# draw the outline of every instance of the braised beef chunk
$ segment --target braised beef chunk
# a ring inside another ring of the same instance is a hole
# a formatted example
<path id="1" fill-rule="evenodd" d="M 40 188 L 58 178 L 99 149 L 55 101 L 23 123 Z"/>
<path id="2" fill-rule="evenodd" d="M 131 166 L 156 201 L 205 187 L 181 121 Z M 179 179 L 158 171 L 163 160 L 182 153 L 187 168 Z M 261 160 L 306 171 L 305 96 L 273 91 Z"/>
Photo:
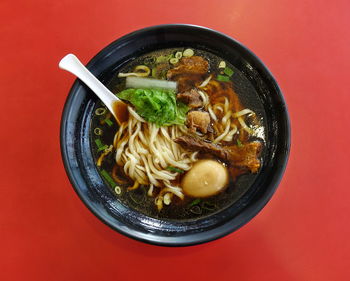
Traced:
<path id="1" fill-rule="evenodd" d="M 178 91 L 180 92 L 189 91 L 197 85 L 201 84 L 205 80 L 209 67 L 208 61 L 201 57 L 197 56 L 193 56 L 191 57 L 183 57 L 175 68 L 171 69 L 167 72 L 167 79 L 170 80 L 177 81 L 178 85 Z"/>
<path id="2" fill-rule="evenodd" d="M 182 92 L 189 91 L 193 88 L 200 84 L 204 81 L 205 77 L 205 76 L 200 75 L 196 74 L 193 74 L 189 75 L 179 75 L 177 76 L 172 80 L 177 82 L 177 86 L 178 92 Z"/>
<path id="3" fill-rule="evenodd" d="M 182 102 L 188 105 L 189 107 L 194 108 L 202 107 L 203 105 L 203 103 L 200 94 L 199 94 L 197 89 L 191 89 L 190 91 L 186 91 L 182 93 L 177 94 L 177 99 Z"/>
<path id="4" fill-rule="evenodd" d="M 186 124 L 190 131 L 195 132 L 196 130 L 197 129 L 204 134 L 207 133 L 209 124 L 210 124 L 210 117 L 208 112 L 202 111 L 190 111 L 187 115 L 187 116 Z"/>
<path id="5" fill-rule="evenodd" d="M 233 166 L 250 170 L 252 173 L 256 173 L 260 167 L 260 162 L 258 158 L 261 148 L 262 144 L 258 141 L 247 143 L 241 146 L 236 145 L 224 146 L 217 145 L 210 143 L 205 142 L 198 138 L 190 136 L 183 136 L 173 140 L 179 144 L 183 147 L 189 150 L 196 151 L 213 154 L 228 164 Z"/>
<path id="6" fill-rule="evenodd" d="M 188 135 L 184 135 L 175 139 L 174 141 L 179 144 L 186 149 L 190 150 L 191 151 L 210 152 L 214 152 L 219 149 L 216 145 L 202 141 L 202 140 Z"/>
<path id="7" fill-rule="evenodd" d="M 171 79 L 175 76 L 181 74 L 198 74 L 203 75 L 207 73 L 208 71 L 209 66 L 208 61 L 203 58 L 199 56 L 192 56 L 190 57 L 184 57 L 180 60 L 178 65 L 174 68 L 169 70 L 167 74 L 167 79 Z"/>
<path id="8" fill-rule="evenodd" d="M 223 153 L 230 163 L 237 167 L 245 167 L 253 173 L 255 173 L 259 170 L 260 166 L 260 161 L 258 157 L 260 153 L 262 145 L 260 142 L 257 141 L 253 142 L 247 143 L 241 146 L 235 145 L 223 147 Z"/>

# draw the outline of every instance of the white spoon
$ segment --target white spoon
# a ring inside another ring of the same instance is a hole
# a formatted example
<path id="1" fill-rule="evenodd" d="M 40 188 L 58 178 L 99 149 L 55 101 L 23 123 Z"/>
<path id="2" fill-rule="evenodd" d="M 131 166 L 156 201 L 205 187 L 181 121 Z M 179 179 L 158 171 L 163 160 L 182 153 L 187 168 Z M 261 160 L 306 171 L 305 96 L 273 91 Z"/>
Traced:
<path id="1" fill-rule="evenodd" d="M 119 125 L 124 122 L 128 120 L 128 114 L 127 105 L 106 88 L 88 69 L 84 66 L 76 56 L 72 54 L 69 54 L 63 57 L 59 63 L 59 68 L 63 69 L 70 72 L 76 76 L 88 86 L 100 99 L 106 106 L 113 115 Z"/>

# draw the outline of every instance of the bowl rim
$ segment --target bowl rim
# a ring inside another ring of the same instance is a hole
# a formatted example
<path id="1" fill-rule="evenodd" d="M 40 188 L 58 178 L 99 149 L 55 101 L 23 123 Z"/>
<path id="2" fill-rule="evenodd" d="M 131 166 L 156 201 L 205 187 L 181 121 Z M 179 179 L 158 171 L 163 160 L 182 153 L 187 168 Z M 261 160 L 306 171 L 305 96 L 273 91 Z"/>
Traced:
<path id="1" fill-rule="evenodd" d="M 133 36 L 137 36 L 141 34 L 167 28 L 186 28 L 214 33 L 237 45 L 245 51 L 251 58 L 256 63 L 262 68 L 275 88 L 275 92 L 281 101 L 284 108 L 283 113 L 286 139 L 284 145 L 285 145 L 284 156 L 278 168 L 278 175 L 275 179 L 269 186 L 263 196 L 260 197 L 236 216 L 234 218 L 236 222 L 241 222 L 233 224 L 229 221 L 213 230 L 206 231 L 205 233 L 199 233 L 186 236 L 186 240 L 179 237 L 171 239 L 173 237 L 162 237 L 155 235 L 146 235 L 134 229 L 128 231 L 118 225 L 113 224 L 94 207 L 83 192 L 77 187 L 82 183 L 74 176 L 74 172 L 69 167 L 69 160 L 68 153 L 65 147 L 67 142 L 67 139 L 65 134 L 67 127 L 68 112 L 72 104 L 73 95 L 76 88 L 79 87 L 78 79 L 75 80 L 66 99 L 61 116 L 60 131 L 60 148 L 64 167 L 69 180 L 73 188 L 80 199 L 89 210 L 102 222 L 116 231 L 123 235 L 136 240 L 150 244 L 161 246 L 188 246 L 200 244 L 213 241 L 237 230 L 241 227 L 246 224 L 258 214 L 270 200 L 278 187 L 285 172 L 290 153 L 291 141 L 291 130 L 290 119 L 286 102 L 281 90 L 274 76 L 266 66 L 252 51 L 239 41 L 223 33 L 210 28 L 191 24 L 161 24 L 139 29 L 129 33 L 115 40 L 99 51 L 87 64 L 87 68 L 96 62 L 116 44 L 121 41 Z"/>

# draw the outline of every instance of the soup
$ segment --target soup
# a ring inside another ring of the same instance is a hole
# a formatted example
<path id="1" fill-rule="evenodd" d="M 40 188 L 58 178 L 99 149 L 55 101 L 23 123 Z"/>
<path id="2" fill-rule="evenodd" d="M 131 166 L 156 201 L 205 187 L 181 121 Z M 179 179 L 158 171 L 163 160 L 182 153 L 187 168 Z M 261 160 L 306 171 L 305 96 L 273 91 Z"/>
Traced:
<path id="1" fill-rule="evenodd" d="M 171 220 L 196 219 L 219 211 L 231 205 L 245 193 L 254 180 L 261 166 L 264 140 L 264 113 L 257 94 L 246 78 L 231 64 L 208 52 L 186 48 L 162 50 L 147 54 L 127 64 L 115 74 L 108 87 L 121 99 L 125 102 L 125 107 L 116 109 L 123 113 L 126 121 L 118 125 L 111 114 L 100 102 L 96 105 L 91 125 L 91 138 L 94 158 L 100 174 L 112 189 L 120 202 L 152 217 Z"/>

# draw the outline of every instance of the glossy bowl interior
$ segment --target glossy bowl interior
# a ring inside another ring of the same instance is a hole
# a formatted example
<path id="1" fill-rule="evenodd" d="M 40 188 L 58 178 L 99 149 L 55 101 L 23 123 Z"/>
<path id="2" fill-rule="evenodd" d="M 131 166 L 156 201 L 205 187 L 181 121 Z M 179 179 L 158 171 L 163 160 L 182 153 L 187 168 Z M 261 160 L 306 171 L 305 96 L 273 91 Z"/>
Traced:
<path id="1" fill-rule="evenodd" d="M 104 182 L 98 172 L 92 156 L 89 133 L 92 114 L 97 97 L 81 82 L 77 79 L 71 89 L 64 108 L 61 124 L 61 148 L 63 160 L 68 176 L 76 192 L 88 208 L 104 223 L 121 233 L 132 238 L 152 244 L 168 246 L 181 246 L 192 245 L 206 242 L 219 238 L 232 232 L 248 222 L 262 209 L 272 196 L 278 185 L 284 172 L 289 154 L 290 142 L 290 130 L 288 114 L 282 94 L 273 76 L 260 60 L 250 51 L 240 43 L 229 37 L 213 30 L 201 27 L 189 25 L 163 25 L 143 29 L 129 34 L 113 42 L 94 57 L 87 65 L 90 71 L 104 83 L 108 83 L 115 72 L 128 62 L 141 55 L 155 50 L 167 48 L 186 47 L 208 51 L 228 61 L 241 71 L 254 87 L 258 94 L 267 118 L 265 131 L 267 139 L 262 167 L 255 181 L 241 198 L 228 208 L 211 216 L 195 220 L 182 222 L 158 220 L 139 213 L 120 203 L 111 190 Z"/>

